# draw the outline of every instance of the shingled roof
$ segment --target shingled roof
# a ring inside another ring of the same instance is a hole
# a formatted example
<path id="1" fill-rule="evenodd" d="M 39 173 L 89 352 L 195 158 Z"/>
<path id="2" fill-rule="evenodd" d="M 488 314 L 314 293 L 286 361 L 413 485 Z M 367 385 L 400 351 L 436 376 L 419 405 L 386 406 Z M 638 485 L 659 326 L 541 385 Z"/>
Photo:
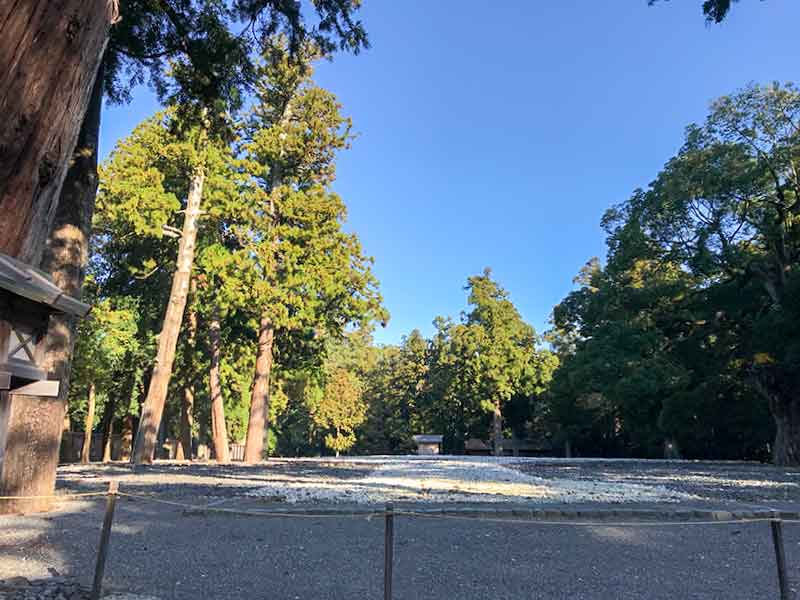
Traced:
<path id="1" fill-rule="evenodd" d="M 66 294 L 55 284 L 50 276 L 44 272 L 0 252 L 0 288 L 38 303 L 46 305 L 60 312 L 75 316 L 82 317 L 86 316 L 91 309 L 90 305 L 84 303 Z"/>

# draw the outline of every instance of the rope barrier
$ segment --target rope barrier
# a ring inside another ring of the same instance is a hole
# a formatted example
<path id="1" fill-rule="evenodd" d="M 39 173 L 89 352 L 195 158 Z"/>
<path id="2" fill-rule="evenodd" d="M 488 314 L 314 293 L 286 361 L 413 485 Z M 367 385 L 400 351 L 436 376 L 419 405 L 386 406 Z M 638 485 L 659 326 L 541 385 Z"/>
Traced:
<path id="1" fill-rule="evenodd" d="M 778 518 L 769 516 L 759 517 L 748 517 L 719 520 L 665 521 L 573 521 L 517 518 L 513 519 L 491 518 L 476 516 L 455 515 L 451 513 L 423 513 L 411 511 L 403 511 L 395 510 L 393 515 L 427 518 L 438 518 L 501 523 L 511 523 L 531 525 L 582 526 L 593 527 L 630 527 L 651 526 L 655 527 L 668 526 L 706 525 L 722 525 L 764 522 L 770 522 Z M 790 519 L 779 519 L 786 523 L 800 523 L 800 520 Z"/>
<path id="2" fill-rule="evenodd" d="M 110 481 L 108 491 L 98 492 L 82 492 L 44 496 L 0 496 L 0 500 L 51 499 L 58 500 L 103 496 L 107 497 L 106 512 L 102 530 L 91 596 L 92 600 L 99 600 L 102 589 L 103 577 L 116 500 L 120 497 L 176 507 L 186 512 L 200 512 L 264 517 L 301 518 L 313 519 L 330 518 L 340 519 L 356 517 L 370 520 L 377 515 L 385 519 L 384 600 L 392 598 L 393 549 L 394 545 L 394 516 L 402 516 L 413 518 L 453 519 L 504 524 L 591 527 L 651 527 L 724 525 L 769 522 L 772 531 L 781 600 L 789 600 L 790 589 L 782 531 L 782 523 L 800 523 L 800 513 L 771 510 L 739 515 L 726 511 L 693 511 L 696 515 L 713 516 L 713 520 L 686 520 L 592 521 L 580 520 L 583 515 L 575 512 L 575 520 L 540 518 L 532 511 L 528 514 L 512 514 L 515 518 L 488 517 L 481 514 L 454 514 L 445 510 L 431 511 L 396 510 L 389 504 L 382 510 L 349 512 L 341 511 L 322 513 L 263 510 L 250 510 L 197 505 L 157 498 L 150 496 L 119 491 L 117 481 Z M 656 514 L 654 510 L 647 515 L 651 517 Z M 671 513 L 660 513 L 663 518 Z"/>
<path id="3" fill-rule="evenodd" d="M 339 512 L 329 513 L 305 513 L 281 511 L 263 511 L 225 508 L 203 505 L 195 505 L 160 499 L 149 496 L 124 492 L 118 492 L 119 496 L 176 507 L 188 512 L 210 512 L 248 516 L 304 518 L 334 518 L 361 517 L 369 519 L 384 515 L 384 511 Z"/>
<path id="4" fill-rule="evenodd" d="M 543 525 L 604 527 L 625 526 L 653 526 L 717 525 L 766 522 L 779 518 L 786 523 L 800 523 L 800 518 L 781 518 L 778 513 L 759 516 L 746 516 L 735 518 L 704 520 L 660 521 L 610 521 L 560 520 L 526 518 L 524 514 L 516 518 L 487 517 L 480 515 L 459 515 L 442 511 L 436 512 L 426 512 L 402 510 L 393 510 L 392 515 L 421 518 L 439 518 L 487 522 Z M 300 512 L 265 510 L 251 510 L 198 505 L 160 499 L 149 496 L 124 492 L 117 492 L 121 496 L 176 507 L 188 512 L 196 512 L 217 513 L 270 518 L 276 517 L 317 519 L 322 518 L 360 518 L 371 519 L 377 517 L 385 517 L 389 512 L 385 510 L 367 511 Z"/>
<path id="5" fill-rule="evenodd" d="M 51 499 L 62 500 L 66 500 L 76 498 L 80 498 L 96 496 L 105 496 L 109 494 L 106 490 L 101 492 L 92 492 L 74 493 L 50 495 L 10 496 L 0 496 L 0 501 L 17 500 Z"/>
<path id="6" fill-rule="evenodd" d="M 748 523 L 769 522 L 778 519 L 785 523 L 800 523 L 800 514 L 775 511 L 749 516 L 724 518 L 685 520 L 630 520 L 626 521 L 604 520 L 583 520 L 579 517 L 572 520 L 544 518 L 523 514 L 508 518 L 486 516 L 479 514 L 461 515 L 441 510 L 428 512 L 394 509 L 392 515 L 414 518 L 465 520 L 481 522 L 558 526 L 603 527 L 649 527 L 744 524 Z M 286 518 L 320 519 L 329 518 L 364 518 L 368 520 L 378 517 L 384 517 L 389 513 L 385 510 L 311 512 L 264 510 L 252 510 L 192 504 L 158 498 L 148 495 L 117 491 L 112 494 L 120 497 L 179 508 L 185 512 L 214 513 L 271 518 L 281 517 Z M 98 491 L 48 495 L 16 496 L 0 496 L 0 501 L 52 499 L 60 501 L 112 495 L 110 491 Z M 710 514 L 718 511 L 695 511 Z"/>

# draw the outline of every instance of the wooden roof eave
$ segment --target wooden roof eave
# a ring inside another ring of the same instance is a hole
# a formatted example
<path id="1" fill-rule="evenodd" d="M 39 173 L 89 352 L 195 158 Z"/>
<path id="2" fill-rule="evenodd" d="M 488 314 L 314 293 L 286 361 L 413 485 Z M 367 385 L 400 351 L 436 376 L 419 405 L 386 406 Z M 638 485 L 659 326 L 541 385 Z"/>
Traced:
<path id="1" fill-rule="evenodd" d="M 64 293 L 52 280 L 47 274 L 33 267 L 4 254 L 0 253 L 0 288 L 38 303 L 44 304 L 57 311 L 79 317 L 85 317 L 92 307 Z"/>

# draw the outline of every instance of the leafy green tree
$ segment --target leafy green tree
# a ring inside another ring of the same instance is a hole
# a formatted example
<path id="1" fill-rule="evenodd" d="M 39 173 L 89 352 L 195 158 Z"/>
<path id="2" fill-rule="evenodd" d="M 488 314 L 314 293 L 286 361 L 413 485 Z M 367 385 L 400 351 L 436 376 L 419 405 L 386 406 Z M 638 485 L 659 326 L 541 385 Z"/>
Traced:
<path id="1" fill-rule="evenodd" d="M 372 260 L 364 255 L 357 237 L 341 230 L 347 212 L 341 199 L 328 189 L 335 175 L 335 153 L 348 145 L 350 122 L 340 115 L 340 106 L 332 94 L 313 85 L 310 66 L 296 60 L 281 39 L 265 56 L 255 105 L 243 136 L 243 170 L 253 181 L 253 200 L 245 221 L 233 230 L 239 245 L 227 254 L 227 266 L 219 265 L 228 278 L 229 288 L 238 289 L 242 303 L 258 322 L 258 338 L 245 457 L 246 462 L 256 462 L 262 458 L 269 404 L 270 378 L 273 362 L 275 336 L 283 331 L 301 331 L 307 336 L 340 335 L 347 326 L 387 318 L 370 268 Z M 309 48 L 300 50 L 313 57 Z"/>
<path id="2" fill-rule="evenodd" d="M 427 388 L 428 362 L 428 342 L 417 329 L 404 337 L 399 347 L 391 346 L 378 348 L 374 366 L 364 374 L 364 396 L 368 403 L 367 419 L 358 433 L 359 451 L 371 453 L 407 453 L 414 449 L 412 435 L 420 433 L 426 433 L 425 429 L 430 426 L 422 412 Z"/>
<path id="3" fill-rule="evenodd" d="M 365 421 L 367 408 L 362 395 L 362 384 L 355 374 L 350 371 L 340 368 L 336 368 L 327 375 L 324 385 L 314 397 L 310 398 L 311 415 L 315 424 L 324 434 L 324 440 L 326 447 L 334 451 L 337 456 L 351 448 L 356 443 L 355 430 Z"/>
<path id="4" fill-rule="evenodd" d="M 120 299 L 115 307 L 109 298 L 94 303 L 91 317 L 81 322 L 79 329 L 79 340 L 76 346 L 72 377 L 74 382 L 70 390 L 70 414 L 72 418 L 83 417 L 85 435 L 81 456 L 82 463 L 88 462 L 92 431 L 95 426 L 97 416 L 103 417 L 103 411 L 96 415 L 96 403 L 99 399 L 101 409 L 109 410 L 108 396 L 115 392 L 116 378 L 126 357 L 137 352 L 139 346 L 136 304 L 125 298 Z"/>
<path id="5" fill-rule="evenodd" d="M 537 337 L 533 327 L 524 322 L 505 291 L 491 278 L 491 271 L 487 268 L 482 275 L 470 277 L 468 283 L 469 296 L 468 301 L 472 308 L 463 321 L 467 327 L 465 341 L 475 355 L 471 358 L 475 388 L 481 408 L 492 414 L 492 432 L 495 454 L 502 455 L 503 431 L 503 408 L 516 393 L 532 393 L 540 380 L 541 373 L 536 367 L 535 361 Z"/>
<path id="6" fill-rule="evenodd" d="M 776 425 L 774 457 L 779 464 L 800 464 L 800 404 L 798 400 L 798 303 L 798 261 L 800 257 L 800 180 L 798 176 L 800 93 L 793 84 L 762 86 L 752 86 L 715 102 L 705 124 L 688 128 L 685 146 L 666 166 L 646 192 L 634 196 L 628 203 L 629 219 L 637 219 L 651 234 L 664 254 L 713 286 L 706 291 L 709 301 L 718 301 L 719 318 L 739 332 L 733 354 L 742 363 L 742 375 L 768 404 Z M 745 293 L 716 295 L 728 285 L 735 285 Z"/>
<path id="7" fill-rule="evenodd" d="M 657 455 L 660 438 L 671 449 L 676 445 L 688 455 L 727 458 L 762 458 L 771 427 L 765 419 L 768 406 L 775 422 L 774 460 L 785 465 L 798 462 L 797 440 L 794 434 L 797 349 L 795 291 L 800 243 L 796 221 L 798 190 L 796 163 L 798 152 L 798 94 L 793 86 L 750 87 L 714 103 L 705 124 L 687 129 L 686 143 L 647 190 L 637 190 L 628 202 L 609 211 L 604 221 L 609 234 L 608 265 L 602 270 L 598 265 L 555 311 L 556 328 L 577 338 L 573 354 L 565 359 L 553 387 L 553 415 L 567 436 L 583 436 L 583 444 L 618 454 Z"/>
<path id="8" fill-rule="evenodd" d="M 230 207 L 231 197 L 237 197 L 237 178 L 227 146 L 208 139 L 201 129 L 183 130 L 179 112 L 172 110 L 158 115 L 144 123 L 116 148 L 101 171 L 101 192 L 98 204 L 98 226 L 101 230 L 100 245 L 103 261 L 101 279 L 109 288 L 145 299 L 149 307 L 150 327 L 160 329 L 156 367 L 149 382 L 150 401 L 146 397 L 134 461 L 151 459 L 169 385 L 184 308 L 188 295 L 198 230 L 203 242 L 208 235 L 202 233 L 202 225 L 212 230 Z M 200 221 L 201 200 L 207 217 Z M 179 235 L 177 225 L 183 216 L 183 230 Z M 173 240 L 180 236 L 177 252 Z M 169 308 L 162 321 L 164 306 Z"/>

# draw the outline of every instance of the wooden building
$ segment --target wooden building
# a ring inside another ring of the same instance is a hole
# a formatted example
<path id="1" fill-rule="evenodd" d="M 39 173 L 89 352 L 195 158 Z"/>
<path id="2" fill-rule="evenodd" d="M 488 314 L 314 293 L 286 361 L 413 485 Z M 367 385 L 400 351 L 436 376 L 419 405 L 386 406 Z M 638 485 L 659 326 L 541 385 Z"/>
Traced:
<path id="1" fill-rule="evenodd" d="M 83 317 L 90 311 L 89 306 L 65 294 L 46 273 L 0 252 L 0 496 L 39 496 L 51 493 L 57 464 L 64 408 L 64 402 L 59 397 L 59 381 L 49 379 L 45 343 L 51 316 Z M 37 499 L 23 500 L 0 500 L 0 513 L 41 510 L 48 508 L 48 501 Z"/>
<path id="2" fill-rule="evenodd" d="M 432 435 L 414 435 L 412 439 L 416 444 L 416 454 L 421 455 L 437 455 L 441 453 L 443 435 L 434 434 Z"/>

